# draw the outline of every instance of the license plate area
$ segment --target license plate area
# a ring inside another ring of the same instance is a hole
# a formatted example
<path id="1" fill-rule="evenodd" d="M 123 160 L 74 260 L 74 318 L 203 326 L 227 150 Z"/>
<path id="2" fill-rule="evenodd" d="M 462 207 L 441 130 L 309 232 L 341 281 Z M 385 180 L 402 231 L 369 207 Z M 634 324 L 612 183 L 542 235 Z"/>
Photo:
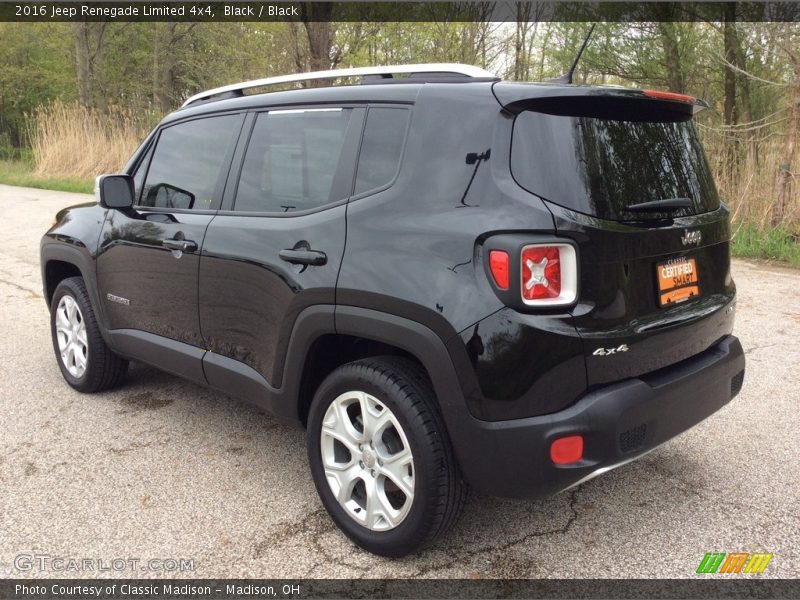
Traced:
<path id="1" fill-rule="evenodd" d="M 695 258 L 687 257 L 682 257 L 656 264 L 656 275 L 658 284 L 659 306 L 664 307 L 680 303 L 700 295 L 699 275 Z"/>

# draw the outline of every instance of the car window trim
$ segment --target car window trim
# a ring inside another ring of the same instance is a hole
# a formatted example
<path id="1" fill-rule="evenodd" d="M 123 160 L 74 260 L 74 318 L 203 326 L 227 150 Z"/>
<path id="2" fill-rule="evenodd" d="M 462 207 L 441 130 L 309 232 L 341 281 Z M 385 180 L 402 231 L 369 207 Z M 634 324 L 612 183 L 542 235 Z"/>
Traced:
<path id="1" fill-rule="evenodd" d="M 134 190 L 136 195 L 134 205 L 136 206 L 140 203 L 141 195 L 149 169 L 151 160 L 155 149 L 155 143 L 151 142 L 147 146 L 142 154 L 138 158 L 135 166 L 130 173 L 132 179 L 135 179 L 139 169 L 142 168 L 144 169 L 141 185 L 139 190 Z"/>

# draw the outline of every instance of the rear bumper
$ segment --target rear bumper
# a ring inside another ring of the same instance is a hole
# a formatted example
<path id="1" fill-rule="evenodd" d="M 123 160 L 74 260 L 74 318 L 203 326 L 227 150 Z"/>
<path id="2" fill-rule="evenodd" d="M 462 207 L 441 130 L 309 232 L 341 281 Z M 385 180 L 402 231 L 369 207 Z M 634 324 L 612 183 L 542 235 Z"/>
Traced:
<path id="1" fill-rule="evenodd" d="M 590 392 L 569 408 L 553 414 L 516 420 L 488 422 L 470 418 L 462 421 L 451 434 L 462 469 L 468 482 L 480 491 L 491 495 L 521 498 L 552 495 L 636 458 L 692 427 L 726 405 L 741 389 L 745 365 L 744 354 L 739 339 L 727 336 L 704 352 L 677 364 L 637 378 L 628 379 Z M 584 457 L 579 463 L 558 467 L 551 462 L 549 451 L 552 440 L 571 434 L 581 434 L 584 438 Z"/>

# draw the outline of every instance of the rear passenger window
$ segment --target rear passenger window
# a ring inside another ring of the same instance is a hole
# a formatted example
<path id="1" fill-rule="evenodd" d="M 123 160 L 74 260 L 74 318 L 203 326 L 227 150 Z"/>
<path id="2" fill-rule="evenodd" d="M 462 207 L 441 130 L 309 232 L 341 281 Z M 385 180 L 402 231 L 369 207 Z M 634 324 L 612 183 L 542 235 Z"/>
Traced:
<path id="1" fill-rule="evenodd" d="M 344 153 L 347 133 L 353 119 L 353 108 L 325 108 L 321 109 L 282 110 L 258 114 L 245 156 L 234 205 L 235 211 L 292 212 L 312 209 L 347 198 L 352 184 L 352 166 L 349 176 L 337 178 Z"/>
<path id="2" fill-rule="evenodd" d="M 410 112 L 406 109 L 396 108 L 369 108 L 358 164 L 355 191 L 355 195 L 385 186 L 393 180 L 398 170 Z"/>
<path id="3" fill-rule="evenodd" d="M 242 117 L 238 114 L 198 119 L 170 126 L 161 131 L 150 164 L 142 190 L 140 204 L 144 206 L 177 209 L 205 210 L 213 208 L 217 200 L 216 193 L 222 167 L 227 167 L 226 160 L 238 136 Z"/>

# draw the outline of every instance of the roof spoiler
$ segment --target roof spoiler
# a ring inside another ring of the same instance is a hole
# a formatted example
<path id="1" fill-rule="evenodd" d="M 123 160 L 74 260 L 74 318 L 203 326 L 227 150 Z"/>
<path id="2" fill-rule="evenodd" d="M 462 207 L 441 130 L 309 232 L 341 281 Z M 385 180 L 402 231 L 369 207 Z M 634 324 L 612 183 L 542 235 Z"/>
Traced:
<path id="1" fill-rule="evenodd" d="M 603 118 L 627 120 L 647 120 L 653 116 L 654 112 L 659 114 L 659 118 L 666 118 L 672 120 L 685 120 L 710 106 L 704 101 L 688 95 L 652 90 L 639 90 L 613 86 L 579 86 L 569 85 L 526 83 L 498 82 L 491 87 L 497 100 L 504 109 L 515 114 L 524 110 L 536 110 L 542 112 L 575 116 L 591 116 Z"/>

